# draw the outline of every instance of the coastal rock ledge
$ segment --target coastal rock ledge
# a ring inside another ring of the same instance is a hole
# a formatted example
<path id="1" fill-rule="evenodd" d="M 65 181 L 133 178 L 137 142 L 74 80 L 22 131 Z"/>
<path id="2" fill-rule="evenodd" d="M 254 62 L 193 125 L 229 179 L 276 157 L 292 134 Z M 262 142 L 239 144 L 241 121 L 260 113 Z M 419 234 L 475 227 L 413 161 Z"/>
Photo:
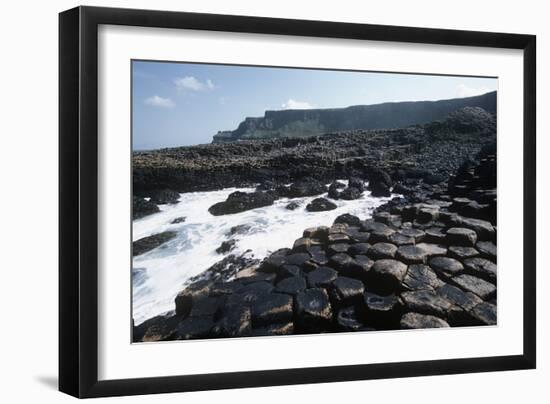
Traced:
<path id="1" fill-rule="evenodd" d="M 133 340 L 139 342 L 209 338 L 384 330 L 419 328 L 495 325 L 497 321 L 496 220 L 496 174 L 492 167 L 496 165 L 495 148 L 487 147 L 479 154 L 474 162 L 468 161 L 444 183 L 427 185 L 405 197 L 395 198 L 381 207 L 367 220 L 344 214 L 331 227 L 323 226 L 307 229 L 292 247 L 278 250 L 256 265 L 239 272 L 228 281 L 205 279 L 192 283 L 177 295 L 173 312 L 154 317 L 134 327 Z"/>

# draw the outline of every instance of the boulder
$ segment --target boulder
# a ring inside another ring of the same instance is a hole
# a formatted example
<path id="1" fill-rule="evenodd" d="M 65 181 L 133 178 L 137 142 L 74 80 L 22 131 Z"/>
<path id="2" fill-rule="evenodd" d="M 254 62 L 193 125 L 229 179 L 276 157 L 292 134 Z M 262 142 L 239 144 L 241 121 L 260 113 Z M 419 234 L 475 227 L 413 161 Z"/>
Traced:
<path id="1" fill-rule="evenodd" d="M 347 213 L 339 216 L 335 219 L 334 223 L 339 224 L 337 223 L 342 223 L 347 224 L 350 226 L 360 226 L 361 222 L 361 220 L 356 216 Z"/>
<path id="2" fill-rule="evenodd" d="M 247 234 L 253 226 L 249 224 L 240 224 L 238 225 L 232 226 L 226 234 L 225 233 L 226 237 L 229 237 L 233 236 L 237 234 Z"/>
<path id="3" fill-rule="evenodd" d="M 132 255 L 137 256 L 141 255 L 154 249 L 171 240 L 176 237 L 177 233 L 173 231 L 166 231 L 164 232 L 145 237 L 133 242 L 132 245 Z"/>
<path id="4" fill-rule="evenodd" d="M 157 204 L 172 204 L 177 203 L 180 198 L 180 194 L 178 192 L 168 189 L 163 189 L 161 190 L 155 190 L 150 193 L 150 202 Z"/>
<path id="5" fill-rule="evenodd" d="M 317 212 L 333 210 L 337 208 L 337 205 L 330 201 L 325 198 L 317 198 L 312 201 L 306 206 L 306 210 L 310 212 Z"/>
<path id="6" fill-rule="evenodd" d="M 222 242 L 222 243 L 216 250 L 217 253 L 219 254 L 223 254 L 229 252 L 235 248 L 237 240 L 233 239 Z"/>
<path id="7" fill-rule="evenodd" d="M 292 201 L 286 205 L 285 208 L 288 210 L 295 210 L 301 206 L 301 204 L 297 201 Z"/>
<path id="8" fill-rule="evenodd" d="M 285 196 L 291 198 L 295 198 L 311 196 L 322 194 L 327 192 L 327 188 L 326 185 L 315 179 L 311 178 L 306 178 L 294 182 L 290 186 Z"/>
<path id="9" fill-rule="evenodd" d="M 355 177 L 350 177 L 348 181 L 348 187 L 358 189 L 361 193 L 364 191 L 365 187 L 364 181 L 362 179 Z"/>
<path id="10" fill-rule="evenodd" d="M 347 187 L 347 188 L 340 192 L 339 195 L 339 199 L 348 200 L 352 200 L 359 199 L 362 195 L 362 190 L 361 192 L 358 188 L 352 187 Z"/>
<path id="11" fill-rule="evenodd" d="M 132 211 L 133 220 L 135 220 L 160 211 L 157 205 L 149 200 L 137 196 L 133 196 Z"/>
<path id="12" fill-rule="evenodd" d="M 214 204 L 208 210 L 212 215 L 216 216 L 239 213 L 245 211 L 258 208 L 272 205 L 276 199 L 276 195 L 271 192 L 262 192 L 262 191 L 247 193 L 239 191 L 235 191 L 229 195 L 225 201 Z"/>
<path id="13" fill-rule="evenodd" d="M 169 223 L 171 224 L 180 224 L 185 222 L 186 221 L 186 217 L 184 216 L 180 217 L 178 217 L 174 219 Z"/>

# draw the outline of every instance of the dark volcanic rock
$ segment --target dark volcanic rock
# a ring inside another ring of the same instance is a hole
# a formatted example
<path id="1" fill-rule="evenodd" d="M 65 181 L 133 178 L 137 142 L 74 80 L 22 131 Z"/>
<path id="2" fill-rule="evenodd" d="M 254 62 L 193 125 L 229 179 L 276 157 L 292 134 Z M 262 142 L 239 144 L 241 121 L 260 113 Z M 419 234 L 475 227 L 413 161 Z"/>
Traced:
<path id="1" fill-rule="evenodd" d="M 399 261 L 391 259 L 383 259 L 375 261 L 370 271 L 370 275 L 372 275 L 373 280 L 377 283 L 379 288 L 383 291 L 390 291 L 399 290 L 402 288 L 401 284 L 407 272 L 407 265 Z"/>
<path id="2" fill-rule="evenodd" d="M 156 204 L 174 204 L 179 200 L 180 196 L 178 192 L 172 190 L 166 189 L 161 190 L 156 190 L 151 192 L 150 195 L 151 198 L 150 201 Z"/>
<path id="3" fill-rule="evenodd" d="M 294 295 L 298 292 L 306 289 L 306 280 L 302 277 L 295 276 L 291 277 L 288 277 L 284 279 L 277 283 L 275 291 L 288 294 Z"/>
<path id="4" fill-rule="evenodd" d="M 208 209 L 211 214 L 215 216 L 238 213 L 244 211 L 262 207 L 272 205 L 276 199 L 275 195 L 270 192 L 260 192 L 246 193 L 244 192 L 236 191 L 229 195 L 226 201 L 217 203 L 213 205 Z"/>
<path id="5" fill-rule="evenodd" d="M 458 306 L 467 311 L 471 310 L 471 309 L 483 301 L 480 298 L 472 293 L 463 291 L 456 287 L 448 284 L 444 284 L 436 290 L 437 294 L 443 297 L 452 303 Z"/>
<path id="6" fill-rule="evenodd" d="M 398 249 L 394 244 L 388 243 L 380 242 L 371 246 L 368 250 L 368 256 L 375 260 L 377 259 L 392 258 L 394 257 Z"/>
<path id="7" fill-rule="evenodd" d="M 156 204 L 143 198 L 137 196 L 133 196 L 133 203 L 132 208 L 133 220 L 138 219 L 151 214 L 159 212 L 160 210 Z"/>
<path id="8" fill-rule="evenodd" d="M 412 290 L 430 289 L 432 290 L 443 285 L 443 282 L 438 278 L 436 274 L 429 266 L 420 264 L 410 265 L 408 269 L 407 273 L 402 283 Z"/>
<path id="9" fill-rule="evenodd" d="M 212 285 L 209 281 L 199 281 L 192 284 L 180 292 L 178 294 L 175 299 L 175 311 L 177 316 L 185 317 L 190 313 L 194 301 L 208 296 L 210 289 Z"/>
<path id="10" fill-rule="evenodd" d="M 287 322 L 281 323 L 270 324 L 266 326 L 255 328 L 253 329 L 252 334 L 254 336 L 267 336 L 286 335 L 293 334 L 294 330 L 294 326 L 293 322 Z"/>
<path id="11" fill-rule="evenodd" d="M 418 246 L 410 245 L 406 245 L 398 248 L 397 251 L 397 258 L 407 264 L 419 264 L 426 263 L 428 255 L 426 251 Z"/>
<path id="12" fill-rule="evenodd" d="M 369 323 L 379 329 L 390 329 L 398 328 L 400 318 L 402 311 L 402 304 L 398 297 L 394 295 L 383 296 L 368 292 L 365 292 L 363 298 L 366 312 L 365 316 Z"/>
<path id="13" fill-rule="evenodd" d="M 171 240 L 176 237 L 177 233 L 172 231 L 165 231 L 167 232 L 160 233 L 150 236 L 142 238 L 132 243 L 132 252 L 133 256 L 137 256 L 145 253 L 154 249 Z"/>
<path id="14" fill-rule="evenodd" d="M 344 253 L 339 253 L 330 257 L 329 261 L 329 265 L 339 271 L 345 270 L 349 264 L 353 261 L 352 257 Z"/>
<path id="15" fill-rule="evenodd" d="M 336 209 L 337 205 L 336 205 L 332 202 L 324 198 L 317 198 L 312 201 L 306 206 L 306 210 L 310 212 L 314 212 L 327 211 Z"/>
<path id="16" fill-rule="evenodd" d="M 406 313 L 401 319 L 400 324 L 401 328 L 406 329 L 412 329 L 435 328 L 444 328 L 449 327 L 449 324 L 443 320 L 439 318 L 434 316 L 410 312 L 412 313 Z"/>
<path id="17" fill-rule="evenodd" d="M 437 257 L 429 259 L 429 263 L 430 267 L 438 273 L 442 274 L 443 276 L 448 277 L 459 273 L 463 271 L 464 269 L 463 265 L 457 260 L 452 258 L 444 257 Z"/>
<path id="18" fill-rule="evenodd" d="M 489 241 L 479 241 L 476 245 L 477 250 L 479 251 L 482 256 L 483 257 L 491 260 L 496 263 L 497 253 L 497 249 L 495 244 Z"/>
<path id="19" fill-rule="evenodd" d="M 294 198 L 312 196 L 318 195 L 327 192 L 327 188 L 325 184 L 315 179 L 311 178 L 307 178 L 295 182 L 290 185 L 287 192 L 284 196 Z"/>
<path id="20" fill-rule="evenodd" d="M 477 257 L 475 258 L 471 258 L 464 260 L 465 272 L 478 277 L 482 278 L 496 284 L 497 272 L 497 266 L 492 262 L 486 259 Z"/>
<path id="21" fill-rule="evenodd" d="M 295 201 L 291 201 L 291 202 L 287 204 L 285 208 L 288 210 L 295 210 L 301 206 L 301 204 L 299 202 Z"/>
<path id="22" fill-rule="evenodd" d="M 132 338 L 134 342 L 153 342 L 171 340 L 174 338 L 175 327 L 176 327 L 181 318 L 173 315 L 159 315 L 147 320 L 144 322 L 133 328 Z"/>
<path id="23" fill-rule="evenodd" d="M 360 226 L 361 222 L 361 220 L 356 216 L 347 213 L 339 216 L 335 219 L 334 223 L 340 223 L 347 224 L 350 226 Z"/>
<path id="24" fill-rule="evenodd" d="M 362 191 L 357 188 L 353 187 L 347 187 L 347 188 L 340 192 L 339 195 L 339 199 L 348 200 L 353 200 L 358 199 L 362 196 Z"/>
<path id="25" fill-rule="evenodd" d="M 468 274 L 463 274 L 452 278 L 452 281 L 460 287 L 465 290 L 473 293 L 485 300 L 489 299 L 495 295 L 496 291 L 495 285 L 484 280 Z"/>
<path id="26" fill-rule="evenodd" d="M 180 322 L 175 332 L 175 339 L 179 340 L 183 340 L 203 338 L 209 337 L 211 332 L 214 327 L 214 323 L 212 317 L 190 317 Z"/>
<path id="27" fill-rule="evenodd" d="M 452 303 L 434 292 L 427 290 L 416 290 L 418 291 L 405 292 L 400 295 L 406 307 L 409 311 L 438 316 L 439 317 L 445 318 L 448 311 L 451 307 Z"/>
<path id="28" fill-rule="evenodd" d="M 236 240 L 232 239 L 230 240 L 224 241 L 216 250 L 217 253 L 219 254 L 223 254 L 228 252 L 234 249 L 236 245 Z"/>
<path id="29" fill-rule="evenodd" d="M 354 306 L 348 306 L 350 307 L 341 308 L 336 315 L 336 319 L 337 327 L 339 331 L 357 331 L 361 330 L 365 327 L 361 320 L 361 317 L 357 310 Z"/>
<path id="30" fill-rule="evenodd" d="M 186 221 L 186 217 L 184 215 L 183 217 L 179 217 L 172 220 L 171 223 L 172 224 L 177 224 L 184 223 Z"/>
<path id="31" fill-rule="evenodd" d="M 226 234 L 227 238 L 237 234 L 245 234 L 249 232 L 252 226 L 249 224 L 240 224 L 230 228 L 230 229 Z"/>
<path id="32" fill-rule="evenodd" d="M 296 306 L 297 324 L 302 330 L 313 332 L 325 329 L 332 319 L 332 309 L 327 292 L 323 289 L 307 289 L 297 294 L 296 299 Z"/>
<path id="33" fill-rule="evenodd" d="M 327 287 L 338 277 L 338 272 L 331 268 L 322 266 L 312 271 L 307 274 L 307 283 L 309 288 L 314 288 Z"/>
<path id="34" fill-rule="evenodd" d="M 222 337 L 241 337 L 250 336 L 252 331 L 251 311 L 250 308 L 244 305 L 231 305 L 225 307 L 223 315 L 219 321 L 216 324 L 213 331 L 215 335 Z"/>
<path id="35" fill-rule="evenodd" d="M 471 247 L 459 246 L 450 246 L 448 250 L 448 251 L 450 257 L 455 258 L 461 261 L 462 261 L 468 258 L 472 258 L 480 254 L 479 253 L 476 249 L 475 249 Z"/>
<path id="36" fill-rule="evenodd" d="M 293 299 L 290 295 L 274 293 L 272 294 L 268 294 L 263 296 L 259 299 L 251 306 L 252 314 L 252 320 L 253 324 L 268 324 L 286 322 L 292 320 L 293 310 Z"/>
<path id="37" fill-rule="evenodd" d="M 495 325 L 497 322 L 497 309 L 495 305 L 485 302 L 478 305 L 471 310 L 471 315 L 477 320 L 480 325 Z"/>
<path id="38" fill-rule="evenodd" d="M 358 280 L 346 277 L 340 276 L 332 282 L 330 291 L 332 300 L 335 305 L 341 305 L 352 304 L 358 302 L 361 298 L 363 294 L 364 290 L 364 286 L 362 282 Z"/>
<path id="39" fill-rule="evenodd" d="M 464 228 L 458 228 L 454 227 L 447 230 L 447 238 L 449 243 L 453 245 L 462 246 L 470 246 L 470 247 L 474 246 L 477 240 L 477 236 L 476 232 L 470 229 Z"/>

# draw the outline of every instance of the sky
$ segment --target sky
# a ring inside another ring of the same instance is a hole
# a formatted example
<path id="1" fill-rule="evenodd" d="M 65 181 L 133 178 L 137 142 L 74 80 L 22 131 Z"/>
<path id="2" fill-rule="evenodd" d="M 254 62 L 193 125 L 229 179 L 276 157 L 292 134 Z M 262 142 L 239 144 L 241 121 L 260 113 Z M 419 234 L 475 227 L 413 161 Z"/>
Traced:
<path id="1" fill-rule="evenodd" d="M 497 89 L 497 79 L 450 76 L 437 76 L 387 73 L 281 68 L 146 61 L 132 61 L 133 150 L 142 150 L 210 143 L 214 134 L 221 130 L 233 130 L 247 117 L 261 117 L 266 110 L 323 108 L 331 108 L 375 104 L 385 102 L 434 100 L 456 98 L 478 95 Z"/>

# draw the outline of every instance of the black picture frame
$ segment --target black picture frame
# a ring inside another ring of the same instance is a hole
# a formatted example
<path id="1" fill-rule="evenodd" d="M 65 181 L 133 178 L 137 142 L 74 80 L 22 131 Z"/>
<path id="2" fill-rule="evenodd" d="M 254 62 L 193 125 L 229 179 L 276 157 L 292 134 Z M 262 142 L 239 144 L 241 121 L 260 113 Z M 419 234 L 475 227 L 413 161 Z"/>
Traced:
<path id="1" fill-rule="evenodd" d="M 59 14 L 59 20 L 59 265 L 59 390 L 80 398 L 284 385 L 495 371 L 536 368 L 536 94 L 536 36 L 527 35 L 402 27 L 302 20 L 142 10 L 87 7 L 77 7 Z M 523 122 L 524 233 L 523 238 L 523 355 L 490 357 L 289 369 L 99 381 L 98 376 L 98 153 L 98 28 L 99 24 L 168 28 L 350 39 L 517 49 L 522 50 L 524 59 Z"/>

